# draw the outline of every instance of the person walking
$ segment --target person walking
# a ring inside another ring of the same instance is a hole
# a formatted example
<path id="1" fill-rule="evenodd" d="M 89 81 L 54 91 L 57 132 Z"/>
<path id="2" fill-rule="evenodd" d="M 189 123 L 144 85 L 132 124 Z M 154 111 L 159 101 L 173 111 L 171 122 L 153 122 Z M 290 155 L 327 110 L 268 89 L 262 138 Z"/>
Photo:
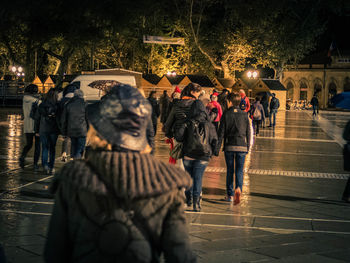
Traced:
<path id="1" fill-rule="evenodd" d="M 277 98 L 275 93 L 272 93 L 272 98 L 270 102 L 270 108 L 269 121 L 270 123 L 268 127 L 275 127 L 276 125 L 276 116 L 278 109 L 280 106 L 279 99 Z"/>
<path id="2" fill-rule="evenodd" d="M 56 143 L 59 131 L 56 119 L 57 109 L 58 109 L 57 100 L 57 93 L 55 89 L 50 89 L 46 95 L 46 97 L 43 101 L 39 106 L 38 110 L 37 125 L 40 137 L 41 144 L 42 148 L 42 163 L 44 170 L 48 175 L 54 173 L 55 151 Z"/>
<path id="3" fill-rule="evenodd" d="M 255 101 L 250 110 L 250 116 L 253 122 L 253 126 L 254 134 L 257 135 L 259 134 L 260 127 L 261 123 L 265 121 L 265 115 L 263 107 L 260 102 L 260 97 L 256 97 Z"/>
<path id="4" fill-rule="evenodd" d="M 245 91 L 242 89 L 240 89 L 239 92 L 239 94 L 241 98 L 240 106 L 241 110 L 246 111 L 244 112 L 248 112 L 250 111 L 250 107 L 251 107 L 249 99 L 246 95 Z"/>
<path id="5" fill-rule="evenodd" d="M 314 118 L 316 118 L 319 112 L 319 103 L 316 93 L 315 93 L 312 98 L 310 103 L 311 103 L 313 110 L 313 114 L 312 114 Z"/>
<path id="6" fill-rule="evenodd" d="M 223 113 L 221 105 L 217 102 L 218 98 L 218 93 L 214 93 L 210 96 L 210 100 L 211 100 L 206 107 L 208 110 L 209 114 L 214 110 L 212 109 L 216 109 L 214 112 L 216 113 L 216 117 L 213 121 L 213 125 L 214 125 L 217 132 L 219 125 L 219 123 L 220 121 Z"/>
<path id="7" fill-rule="evenodd" d="M 266 92 L 262 97 L 261 102 L 261 104 L 263 107 L 265 115 L 264 121 L 262 123 L 262 128 L 265 128 L 267 126 L 266 121 L 269 117 L 269 96 Z"/>
<path id="8" fill-rule="evenodd" d="M 85 148 L 87 129 L 88 131 L 88 123 L 86 113 L 86 104 L 84 100 L 84 94 L 82 90 L 76 89 L 74 92 L 74 97 L 68 101 L 64 108 L 62 116 L 62 130 L 64 135 L 69 137 L 71 142 L 71 158 L 76 159 L 80 159 L 82 156 Z"/>
<path id="9" fill-rule="evenodd" d="M 170 98 L 167 93 L 167 90 L 165 90 L 164 89 L 163 94 L 160 99 L 160 106 L 161 110 L 160 113 L 161 113 L 160 118 L 161 124 L 162 122 L 163 126 L 166 121 L 168 116 L 168 110 L 170 102 Z"/>
<path id="10" fill-rule="evenodd" d="M 195 83 L 189 83 L 183 90 L 181 94 L 182 99 L 175 106 L 170 114 L 166 124 L 166 136 L 174 136 L 178 142 L 183 142 L 183 164 L 185 169 L 191 176 L 193 180 L 193 186 L 185 190 L 186 203 L 189 208 L 193 203 L 193 211 L 200 211 L 201 209 L 202 178 L 212 153 L 216 146 L 217 136 L 215 128 L 210 121 L 208 114 L 202 102 L 198 98 L 202 90 L 201 86 Z M 198 138 L 197 134 L 193 134 L 195 128 L 199 128 L 200 125 L 204 130 L 205 142 L 194 141 Z"/>
<path id="11" fill-rule="evenodd" d="M 87 137 L 89 147 L 84 160 L 75 160 L 66 164 L 54 179 L 51 189 L 55 194 L 55 202 L 48 229 L 44 253 L 44 260 L 51 263 L 72 262 L 145 262 L 159 262 L 163 255 L 166 262 L 196 262 L 196 258 L 191 248 L 183 206 L 183 187 L 188 188 L 191 184 L 191 178 L 181 169 L 158 160 L 148 153 L 150 149 L 147 143 L 146 132 L 152 109 L 148 101 L 136 88 L 122 84 L 111 88 L 102 100 L 87 107 L 88 118 L 90 125 Z"/>
<path id="12" fill-rule="evenodd" d="M 25 94 L 23 97 L 23 110 L 24 124 L 23 129 L 25 136 L 26 140 L 26 144 L 24 147 L 19 160 L 20 162 L 20 167 L 23 169 L 25 165 L 25 159 L 28 153 L 33 145 L 33 139 L 34 141 L 34 168 L 35 172 L 39 168 L 38 163 L 40 156 L 40 141 L 39 134 L 35 132 L 35 113 L 40 103 L 40 100 L 37 95 L 38 91 L 38 86 L 34 84 L 29 84 L 25 89 Z"/>
<path id="13" fill-rule="evenodd" d="M 221 148 L 222 142 L 224 142 L 223 150 L 224 152 L 227 169 L 226 180 L 226 186 L 227 194 L 225 198 L 226 201 L 232 202 L 236 205 L 240 203 L 241 195 L 243 188 L 243 169 L 246 155 L 250 148 L 251 134 L 251 125 L 248 116 L 245 111 L 240 109 L 241 97 L 238 93 L 230 93 L 227 98 L 228 109 L 223 115 L 218 132 L 218 142 L 214 153 L 217 157 Z M 234 174 L 235 176 L 235 190 L 233 190 L 234 184 Z"/>
<path id="14" fill-rule="evenodd" d="M 347 123 L 343 133 L 343 137 L 346 142 L 346 143 L 344 146 L 343 152 L 343 156 L 344 170 L 348 172 L 350 171 L 350 121 L 347 122 L 349 123 Z M 347 183 L 342 196 L 342 200 L 348 203 L 350 203 L 350 177 L 348 177 Z"/>
<path id="15" fill-rule="evenodd" d="M 152 121 L 154 132 L 154 136 L 156 135 L 157 131 L 157 126 L 158 118 L 160 115 L 160 107 L 158 102 L 156 98 L 156 91 L 151 91 L 149 95 L 148 100 L 150 103 L 152 107 Z"/>
<path id="16" fill-rule="evenodd" d="M 59 127 L 60 132 L 63 133 L 61 125 L 62 121 L 62 117 L 61 119 L 66 104 L 74 97 L 74 91 L 79 88 L 76 85 L 70 84 L 65 87 L 61 93 L 62 99 L 58 100 L 58 104 L 57 119 Z M 70 140 L 68 136 L 64 135 L 63 135 L 63 139 L 61 151 L 61 160 L 65 163 L 68 159 L 68 150 L 69 142 Z M 72 152 L 71 150 L 71 154 L 72 156 Z"/>

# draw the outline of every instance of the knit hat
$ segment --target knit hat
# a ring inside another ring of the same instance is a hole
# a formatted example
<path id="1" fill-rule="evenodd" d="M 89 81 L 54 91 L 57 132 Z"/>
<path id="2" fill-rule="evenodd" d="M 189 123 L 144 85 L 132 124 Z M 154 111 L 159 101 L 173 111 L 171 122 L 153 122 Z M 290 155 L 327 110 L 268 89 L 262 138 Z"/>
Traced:
<path id="1" fill-rule="evenodd" d="M 87 109 L 88 118 L 90 122 L 100 135 L 110 143 L 114 148 L 121 149 L 125 149 L 135 151 L 142 151 L 148 145 L 146 134 L 146 130 L 148 125 L 151 120 L 151 106 L 147 99 L 140 93 L 138 89 L 128 85 L 118 84 L 111 87 L 110 91 L 98 102 L 88 106 Z"/>

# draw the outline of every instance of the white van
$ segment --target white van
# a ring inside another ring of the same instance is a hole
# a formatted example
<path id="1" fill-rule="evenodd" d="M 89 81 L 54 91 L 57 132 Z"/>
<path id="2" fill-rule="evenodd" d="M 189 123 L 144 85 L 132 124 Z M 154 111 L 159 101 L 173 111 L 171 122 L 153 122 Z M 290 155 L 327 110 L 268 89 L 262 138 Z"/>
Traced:
<path id="1" fill-rule="evenodd" d="M 103 95 L 104 95 L 102 91 L 98 89 L 92 88 L 88 85 L 93 82 L 97 80 L 114 80 L 124 84 L 127 84 L 136 87 L 136 81 L 134 76 L 130 75 L 81 75 L 77 77 L 70 83 L 79 87 L 84 93 L 84 97 L 86 101 L 91 102 L 100 100 Z"/>

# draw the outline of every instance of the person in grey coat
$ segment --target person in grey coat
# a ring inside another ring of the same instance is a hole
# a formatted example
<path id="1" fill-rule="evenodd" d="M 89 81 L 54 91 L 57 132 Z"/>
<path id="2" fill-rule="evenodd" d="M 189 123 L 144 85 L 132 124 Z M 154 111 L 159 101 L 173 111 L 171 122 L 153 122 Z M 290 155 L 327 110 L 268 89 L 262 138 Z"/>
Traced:
<path id="1" fill-rule="evenodd" d="M 87 137 L 89 147 L 84 160 L 74 160 L 66 164 L 54 179 L 51 190 L 55 193 L 55 202 L 48 230 L 44 253 L 44 261 L 50 263 L 73 262 L 78 263 L 107 262 L 158 262 L 163 253 L 166 262 L 196 262 L 189 239 L 184 211 L 184 197 L 182 189 L 191 186 L 190 176 L 180 169 L 158 160 L 148 153 L 151 149 L 147 142 L 147 128 L 152 110 L 148 100 L 135 88 L 128 85 L 116 85 L 98 102 L 87 107 L 87 114 L 90 125 Z"/>
<path id="2" fill-rule="evenodd" d="M 40 139 L 39 135 L 35 130 L 35 124 L 34 115 L 31 116 L 32 109 L 35 110 L 40 104 L 40 100 L 37 95 L 38 91 L 38 86 L 34 84 L 29 84 L 25 89 L 25 94 L 23 97 L 23 112 L 24 122 L 23 129 L 26 139 L 26 144 L 21 154 L 20 159 L 20 167 L 24 169 L 25 163 L 25 159 L 27 154 L 33 146 L 33 139 L 35 143 L 34 154 L 34 171 L 39 169 L 38 163 L 40 155 Z M 34 110 L 33 114 L 35 114 Z"/>

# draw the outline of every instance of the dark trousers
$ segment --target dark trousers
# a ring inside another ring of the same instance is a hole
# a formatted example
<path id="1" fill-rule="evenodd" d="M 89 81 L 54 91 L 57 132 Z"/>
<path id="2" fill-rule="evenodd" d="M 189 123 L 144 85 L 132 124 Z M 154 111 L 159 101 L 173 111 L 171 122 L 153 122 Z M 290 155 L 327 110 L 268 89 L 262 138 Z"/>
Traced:
<path id="1" fill-rule="evenodd" d="M 33 140 L 35 140 L 34 157 L 34 164 L 37 165 L 40 155 L 40 138 L 39 136 L 35 136 L 35 133 L 25 133 L 26 140 L 26 144 L 22 151 L 21 158 L 25 159 L 26 156 L 32 147 L 33 145 Z"/>
<path id="2" fill-rule="evenodd" d="M 57 134 L 43 133 L 44 134 L 40 134 L 40 138 L 42 145 L 42 163 L 43 167 L 47 167 L 51 169 L 53 169 L 55 161 L 55 148 L 58 135 Z M 49 163 L 48 161 L 49 159 Z"/>
<path id="3" fill-rule="evenodd" d="M 261 126 L 261 120 L 253 120 L 253 126 L 254 132 L 256 135 L 259 134 L 260 124 Z"/>
<path id="4" fill-rule="evenodd" d="M 316 116 L 319 112 L 318 105 L 313 105 L 313 116 Z"/>
<path id="5" fill-rule="evenodd" d="M 85 148 L 86 138 L 87 137 L 70 137 L 71 143 L 71 157 L 75 159 L 78 159 L 82 157 Z"/>

